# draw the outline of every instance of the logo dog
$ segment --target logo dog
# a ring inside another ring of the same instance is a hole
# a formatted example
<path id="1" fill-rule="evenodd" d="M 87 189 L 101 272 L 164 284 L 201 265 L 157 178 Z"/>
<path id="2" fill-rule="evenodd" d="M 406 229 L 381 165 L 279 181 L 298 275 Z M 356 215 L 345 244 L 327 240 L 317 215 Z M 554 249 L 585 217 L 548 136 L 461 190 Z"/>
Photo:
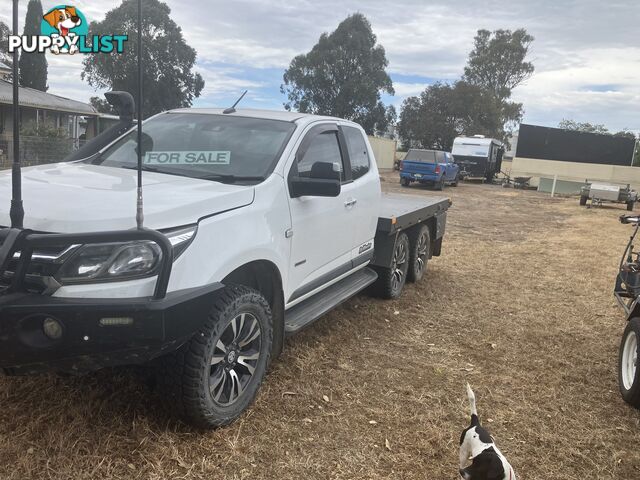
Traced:
<path id="1" fill-rule="evenodd" d="M 65 6 L 65 7 L 53 10 L 43 16 L 44 19 L 48 24 L 59 32 L 58 34 L 52 34 L 51 37 L 54 38 L 54 42 L 50 49 L 53 54 L 58 54 L 66 50 L 61 50 L 55 39 L 57 37 L 67 37 L 62 39 L 69 45 L 67 53 L 72 54 L 76 53 L 78 49 L 73 38 L 77 35 L 69 30 L 79 26 L 83 22 L 77 14 L 75 7 Z"/>
<path id="2" fill-rule="evenodd" d="M 460 438 L 460 451 L 459 455 L 460 465 L 459 473 L 464 480 L 516 480 L 514 470 L 495 444 L 489 432 L 481 426 L 476 408 L 475 395 L 467 382 L 467 393 L 470 405 L 471 415 L 470 426 L 463 431 Z M 472 464 L 465 467 L 469 459 L 472 459 Z"/>

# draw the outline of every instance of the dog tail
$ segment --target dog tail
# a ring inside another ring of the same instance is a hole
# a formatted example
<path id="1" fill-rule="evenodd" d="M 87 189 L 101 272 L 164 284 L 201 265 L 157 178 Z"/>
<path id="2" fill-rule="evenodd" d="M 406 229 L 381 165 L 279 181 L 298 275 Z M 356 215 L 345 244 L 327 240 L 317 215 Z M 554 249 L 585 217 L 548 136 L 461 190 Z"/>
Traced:
<path id="1" fill-rule="evenodd" d="M 475 395 L 468 382 L 467 383 L 466 387 L 467 389 L 467 395 L 469 400 L 471 416 L 477 418 L 478 416 L 476 406 L 476 402 Z"/>

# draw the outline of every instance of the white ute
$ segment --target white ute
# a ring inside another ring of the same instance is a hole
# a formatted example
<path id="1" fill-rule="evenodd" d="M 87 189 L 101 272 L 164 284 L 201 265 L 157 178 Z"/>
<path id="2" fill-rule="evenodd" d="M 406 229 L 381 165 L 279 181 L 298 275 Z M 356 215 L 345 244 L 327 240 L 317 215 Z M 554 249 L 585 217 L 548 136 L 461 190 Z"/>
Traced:
<path id="1" fill-rule="evenodd" d="M 339 119 L 294 113 L 250 110 L 180 109 L 156 115 L 143 123 L 144 230 L 135 229 L 137 142 L 135 129 L 130 128 L 83 159 L 23 169 L 22 185 L 25 210 L 24 231 L 5 227 L 0 230 L 0 366 L 8 374 L 31 374 L 51 370 L 79 373 L 115 365 L 152 364 L 174 410 L 194 426 L 214 427 L 232 422 L 251 404 L 272 359 L 282 351 L 284 339 L 365 288 L 382 297 L 397 298 L 406 282 L 421 280 L 429 257 L 440 254 L 449 199 L 381 194 L 379 174 L 367 137 L 360 125 Z M 0 173 L 0 197 L 11 198 L 10 171 Z M 0 205 L 0 225 L 10 226 L 8 201 Z"/>

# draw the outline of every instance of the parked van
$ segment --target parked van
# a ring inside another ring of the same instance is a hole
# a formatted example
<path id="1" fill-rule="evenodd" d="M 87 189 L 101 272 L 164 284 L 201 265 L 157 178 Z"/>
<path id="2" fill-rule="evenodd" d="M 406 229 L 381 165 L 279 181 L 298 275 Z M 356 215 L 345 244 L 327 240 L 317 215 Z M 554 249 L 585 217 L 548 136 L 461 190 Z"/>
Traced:
<path id="1" fill-rule="evenodd" d="M 458 137 L 454 139 L 452 151 L 456 163 L 460 169 L 460 178 L 465 179 L 480 179 L 491 182 L 497 173 L 501 172 L 502 157 L 504 153 L 504 146 L 501 141 L 491 138 L 486 138 L 481 135 L 476 135 L 472 137 Z"/>

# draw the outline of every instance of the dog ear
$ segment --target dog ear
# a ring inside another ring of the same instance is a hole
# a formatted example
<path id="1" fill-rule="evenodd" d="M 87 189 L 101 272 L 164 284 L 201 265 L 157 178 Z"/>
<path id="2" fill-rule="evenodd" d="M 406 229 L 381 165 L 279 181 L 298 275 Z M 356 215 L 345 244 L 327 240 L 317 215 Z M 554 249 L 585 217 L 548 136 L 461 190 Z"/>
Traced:
<path id="1" fill-rule="evenodd" d="M 493 443 L 493 440 L 489 432 L 483 427 L 479 426 L 475 428 L 478 434 L 480 441 L 484 443 Z"/>
<path id="2" fill-rule="evenodd" d="M 51 26 L 55 28 L 57 24 L 56 20 L 57 10 L 56 11 L 55 9 L 45 15 L 43 15 L 43 19 Z"/>
<path id="3" fill-rule="evenodd" d="M 66 9 L 66 11 L 72 16 L 77 16 L 76 9 L 75 7 L 68 6 L 64 8 Z"/>

